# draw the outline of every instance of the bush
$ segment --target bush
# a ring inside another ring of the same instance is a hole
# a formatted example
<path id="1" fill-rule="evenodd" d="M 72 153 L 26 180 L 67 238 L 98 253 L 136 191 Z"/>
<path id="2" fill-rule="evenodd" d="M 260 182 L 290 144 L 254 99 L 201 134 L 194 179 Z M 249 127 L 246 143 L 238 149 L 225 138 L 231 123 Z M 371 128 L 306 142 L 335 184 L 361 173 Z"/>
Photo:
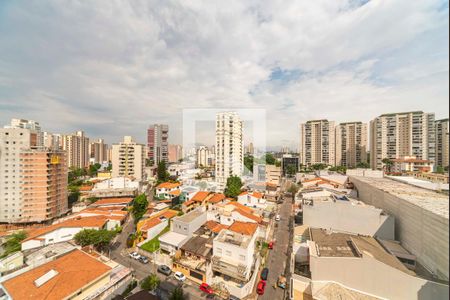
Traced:
<path id="1" fill-rule="evenodd" d="M 137 286 L 137 282 L 136 280 L 132 280 L 125 290 L 122 294 L 123 297 L 124 295 L 124 297 L 129 295 L 132 290 Z"/>
<path id="2" fill-rule="evenodd" d="M 142 289 L 152 291 L 156 289 L 159 285 L 160 283 L 160 279 L 154 274 L 152 274 L 143 279 L 140 285 Z"/>

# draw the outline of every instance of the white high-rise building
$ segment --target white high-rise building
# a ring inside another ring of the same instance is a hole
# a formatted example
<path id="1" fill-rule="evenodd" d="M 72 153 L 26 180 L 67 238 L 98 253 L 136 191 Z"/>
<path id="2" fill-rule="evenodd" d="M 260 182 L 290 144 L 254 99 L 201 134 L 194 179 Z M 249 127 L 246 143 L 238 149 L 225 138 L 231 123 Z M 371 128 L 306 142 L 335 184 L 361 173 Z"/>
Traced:
<path id="1" fill-rule="evenodd" d="M 196 156 L 197 156 L 196 162 L 197 166 L 198 167 L 202 166 L 203 167 L 207 167 L 211 166 L 212 163 L 211 158 L 212 160 L 212 155 L 208 147 L 204 146 L 200 146 L 197 150 Z"/>
<path id="2" fill-rule="evenodd" d="M 367 163 L 368 140 L 367 137 L 367 124 L 360 122 L 350 122 L 346 123 L 341 123 L 336 126 L 336 165 L 356 168 L 359 163 Z"/>
<path id="3" fill-rule="evenodd" d="M 244 153 L 243 144 L 243 124 L 236 112 L 225 112 L 216 114 L 216 124 L 215 171 L 216 181 L 218 184 L 218 188 L 222 190 L 225 188 L 228 177 L 235 175 L 236 176 L 241 176 L 243 171 L 243 151 Z"/>
<path id="4" fill-rule="evenodd" d="M 44 131 L 43 133 L 42 131 L 43 141 L 43 145 L 44 147 L 49 149 L 58 150 L 62 149 L 62 136 L 59 134 L 55 134 L 48 132 Z"/>
<path id="5" fill-rule="evenodd" d="M 44 145 L 42 129 L 41 128 L 40 123 L 33 120 L 21 119 L 20 119 L 15 118 L 11 119 L 10 125 L 5 126 L 5 128 L 18 128 L 29 129 L 35 132 L 36 133 L 37 141 L 37 146 L 40 147 Z"/>
<path id="6" fill-rule="evenodd" d="M 442 167 L 449 167 L 449 119 L 436 120 L 436 165 Z"/>
<path id="7" fill-rule="evenodd" d="M 301 132 L 300 136 L 301 158 L 301 163 L 308 166 L 320 163 L 335 166 L 335 125 L 334 121 L 322 120 L 312 120 L 300 125 Z"/>
<path id="8" fill-rule="evenodd" d="M 421 111 L 408 112 L 384 114 L 376 118 L 370 122 L 370 160 L 372 169 L 382 169 L 383 165 L 382 160 L 386 158 L 389 159 L 397 159 L 409 156 L 413 156 L 421 160 L 429 160 L 434 163 L 436 158 L 435 123 L 435 118 L 434 113 L 425 113 Z"/>
<path id="9" fill-rule="evenodd" d="M 62 144 L 63 148 L 67 153 L 68 167 L 85 168 L 89 166 L 89 138 L 85 136 L 84 131 L 77 131 L 76 133 L 69 135 L 64 135 Z"/>
<path id="10" fill-rule="evenodd" d="M 108 161 L 108 144 L 105 144 L 103 139 L 98 139 L 98 140 L 91 143 L 90 142 L 89 150 L 91 161 L 94 163 L 100 163 L 100 164 Z"/>
<path id="11" fill-rule="evenodd" d="M 131 177 L 139 181 L 144 180 L 144 173 L 145 161 L 147 153 L 147 148 L 143 144 L 139 144 L 134 141 L 131 136 L 125 136 L 122 142 L 112 145 L 112 177 Z"/>

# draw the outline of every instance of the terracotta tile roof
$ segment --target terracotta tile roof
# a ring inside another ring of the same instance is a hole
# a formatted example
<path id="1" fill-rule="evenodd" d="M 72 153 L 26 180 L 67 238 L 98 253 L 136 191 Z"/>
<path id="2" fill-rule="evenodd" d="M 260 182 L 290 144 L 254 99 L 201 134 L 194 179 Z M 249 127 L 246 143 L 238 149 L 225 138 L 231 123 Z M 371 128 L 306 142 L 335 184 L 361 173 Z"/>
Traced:
<path id="1" fill-rule="evenodd" d="M 312 179 L 307 179 L 302 181 L 302 183 L 304 183 L 316 181 L 320 181 L 322 179 L 318 178 L 314 178 Z"/>
<path id="2" fill-rule="evenodd" d="M 250 208 L 235 201 L 233 201 L 227 204 L 231 205 L 235 206 L 235 207 L 245 211 L 249 213 L 253 213 L 254 212 L 253 209 Z"/>
<path id="3" fill-rule="evenodd" d="M 105 224 L 107 222 L 107 218 L 104 216 L 94 216 L 92 217 L 85 217 L 83 218 L 79 217 L 67 220 L 60 223 L 55 224 L 48 226 L 36 229 L 30 232 L 29 233 L 27 238 L 23 242 L 34 239 L 38 238 L 43 235 L 51 232 L 57 229 L 62 228 L 76 228 L 81 227 L 81 228 L 85 227 L 94 228 L 102 228 Z"/>
<path id="4" fill-rule="evenodd" d="M 210 192 L 206 191 L 200 191 L 196 193 L 191 200 L 193 200 L 197 202 L 202 202 L 206 199 Z"/>
<path id="5" fill-rule="evenodd" d="M 128 204 L 133 201 L 133 198 L 102 198 L 91 204 L 95 206 L 102 205 L 115 205 L 115 204 L 119 205 L 124 204 Z"/>
<path id="6" fill-rule="evenodd" d="M 263 198 L 263 194 L 258 192 L 255 192 L 255 190 L 252 194 L 253 197 L 258 198 L 258 199 Z"/>
<path id="7" fill-rule="evenodd" d="M 176 196 L 179 196 L 181 194 L 181 190 L 177 189 L 177 190 L 170 191 L 169 194 Z"/>
<path id="8" fill-rule="evenodd" d="M 243 210 L 239 208 L 237 208 L 233 211 L 239 212 L 238 213 L 247 218 L 253 220 L 258 223 L 261 223 L 263 219 L 253 214 Z"/>
<path id="9" fill-rule="evenodd" d="M 183 206 L 189 206 L 194 203 L 196 203 L 196 200 L 195 202 L 192 198 L 191 200 L 189 200 L 185 202 L 182 203 Z"/>
<path id="10" fill-rule="evenodd" d="M 63 256 L 8 280 L 2 284 L 13 299 L 40 299 L 53 300 L 64 299 L 91 283 L 95 280 L 107 274 L 112 268 L 80 250 L 75 250 Z M 39 287 L 35 286 L 35 281 L 51 270 L 55 270 L 58 274 L 43 284 Z"/>
<path id="11" fill-rule="evenodd" d="M 221 193 L 215 193 L 209 200 L 208 198 L 208 202 L 211 203 L 217 203 L 225 199 L 225 195 Z"/>
<path id="12" fill-rule="evenodd" d="M 153 218 L 151 219 L 147 219 L 144 223 L 140 230 L 142 231 L 146 231 L 154 227 L 162 222 L 159 218 Z"/>
<path id="13" fill-rule="evenodd" d="M 245 191 L 241 193 L 237 196 L 241 196 L 249 194 L 247 193 L 249 192 Z"/>
<path id="14" fill-rule="evenodd" d="M 222 229 L 227 229 L 229 226 L 224 225 L 214 221 L 210 220 L 205 223 L 205 226 L 210 230 L 215 233 L 219 233 Z"/>
<path id="15" fill-rule="evenodd" d="M 258 224 L 254 223 L 249 223 L 245 222 L 235 221 L 228 229 L 232 231 L 246 235 L 253 235 L 256 231 L 258 227 Z"/>
<path id="16" fill-rule="evenodd" d="M 93 186 L 89 185 L 84 185 L 86 186 L 81 186 L 79 189 L 80 192 L 85 191 L 91 191 L 93 188 Z"/>
<path id="17" fill-rule="evenodd" d="M 181 185 L 180 183 L 164 182 L 160 184 L 155 188 L 160 189 L 164 188 L 166 189 L 170 189 L 175 188 Z"/>

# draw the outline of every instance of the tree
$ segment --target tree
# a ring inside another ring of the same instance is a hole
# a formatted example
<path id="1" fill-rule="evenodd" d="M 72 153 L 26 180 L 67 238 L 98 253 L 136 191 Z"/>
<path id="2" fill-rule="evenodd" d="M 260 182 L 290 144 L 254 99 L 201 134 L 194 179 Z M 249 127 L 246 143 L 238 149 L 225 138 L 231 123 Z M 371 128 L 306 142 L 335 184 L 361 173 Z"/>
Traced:
<path id="1" fill-rule="evenodd" d="M 24 231 L 18 231 L 20 232 L 13 233 L 2 246 L 4 250 L 3 254 L 0 257 L 1 258 L 5 257 L 13 253 L 17 252 L 21 250 L 21 243 L 27 236 L 26 232 Z"/>
<path id="2" fill-rule="evenodd" d="M 133 204 L 132 213 L 136 223 L 138 222 L 138 220 L 142 218 L 146 211 L 148 206 L 148 202 L 147 198 L 145 194 L 141 194 L 134 199 Z"/>
<path id="3" fill-rule="evenodd" d="M 84 247 L 90 245 L 100 248 L 107 246 L 115 236 L 118 233 L 114 230 L 110 231 L 105 229 L 95 230 L 97 229 L 83 229 L 74 236 L 74 239 L 76 243 Z"/>
<path id="4" fill-rule="evenodd" d="M 264 157 L 265 163 L 269 165 L 275 165 L 276 161 L 276 160 L 272 153 L 266 153 Z"/>
<path id="5" fill-rule="evenodd" d="M 229 197 L 236 198 L 241 192 L 242 185 L 243 185 L 240 177 L 238 176 L 230 176 L 227 180 L 226 187 L 224 193 L 227 197 Z"/>
<path id="6" fill-rule="evenodd" d="M 297 171 L 295 166 L 293 165 L 288 165 L 286 171 L 286 172 L 288 176 L 292 176 L 296 174 L 296 170 Z"/>
<path id="7" fill-rule="evenodd" d="M 318 164 L 314 164 L 310 167 L 314 170 L 323 170 L 327 168 L 327 165 L 322 163 L 316 163 Z"/>
<path id="8" fill-rule="evenodd" d="M 289 187 L 287 191 L 292 194 L 292 197 L 294 197 L 298 190 L 298 186 L 296 184 L 292 183 Z"/>
<path id="9" fill-rule="evenodd" d="M 444 168 L 441 166 L 437 166 L 436 171 L 436 173 L 440 174 L 444 174 L 445 172 Z"/>
<path id="10" fill-rule="evenodd" d="M 169 300 L 185 300 L 185 297 L 183 291 L 181 287 L 176 287 L 172 292 L 169 298 Z"/>
<path id="11" fill-rule="evenodd" d="M 158 182 L 163 182 L 167 181 L 170 175 L 167 171 L 166 165 L 165 161 L 162 161 L 158 163 L 157 170 L 157 176 Z"/>
<path id="12" fill-rule="evenodd" d="M 252 172 L 253 172 L 254 158 L 252 155 L 245 155 L 244 158 L 244 165 L 246 169 L 244 170 L 249 173 Z"/>
<path id="13" fill-rule="evenodd" d="M 383 158 L 382 161 L 383 164 L 385 165 L 388 172 L 392 172 L 391 171 L 393 165 L 393 161 L 391 159 L 387 158 Z"/>
<path id="14" fill-rule="evenodd" d="M 363 168 L 367 169 L 371 167 L 370 166 L 368 162 L 360 162 L 355 166 L 358 168 Z"/>
<path id="15" fill-rule="evenodd" d="M 159 285 L 160 284 L 160 280 L 157 275 L 153 274 L 150 275 L 144 278 L 140 285 L 142 289 L 152 291 L 156 289 Z"/>

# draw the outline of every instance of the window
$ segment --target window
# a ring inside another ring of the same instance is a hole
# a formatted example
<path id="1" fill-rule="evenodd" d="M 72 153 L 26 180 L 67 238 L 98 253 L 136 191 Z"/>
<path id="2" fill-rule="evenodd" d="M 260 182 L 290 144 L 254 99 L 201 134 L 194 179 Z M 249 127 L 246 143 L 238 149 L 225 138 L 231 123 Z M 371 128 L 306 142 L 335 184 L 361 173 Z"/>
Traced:
<path id="1" fill-rule="evenodd" d="M 226 255 L 228 256 L 232 256 L 232 255 L 231 251 L 227 250 L 226 251 Z"/>

